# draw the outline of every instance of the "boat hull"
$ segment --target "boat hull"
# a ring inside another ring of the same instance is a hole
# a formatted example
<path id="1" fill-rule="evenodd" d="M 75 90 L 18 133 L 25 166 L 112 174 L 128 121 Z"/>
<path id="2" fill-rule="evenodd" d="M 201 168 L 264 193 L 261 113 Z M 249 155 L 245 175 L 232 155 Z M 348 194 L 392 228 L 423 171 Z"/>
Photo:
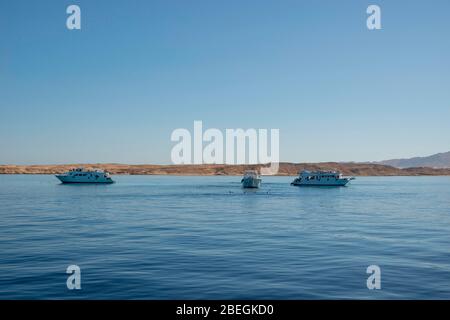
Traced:
<path id="1" fill-rule="evenodd" d="M 251 178 L 246 178 L 242 179 L 242 187 L 245 188 L 260 188 L 261 184 L 261 179 Z"/>
<path id="2" fill-rule="evenodd" d="M 296 178 L 291 184 L 291 185 L 296 186 L 333 186 L 340 187 L 345 186 L 352 180 L 350 179 L 345 178 L 343 179 L 339 179 L 334 181 L 328 180 L 322 180 L 316 181 L 318 180 L 308 181 L 309 180 L 298 181 Z"/>
<path id="3" fill-rule="evenodd" d="M 98 177 L 94 176 L 96 175 L 89 176 L 77 177 L 73 177 L 66 175 L 56 175 L 56 179 L 57 177 L 62 183 L 67 184 L 111 184 L 115 182 L 110 178 Z"/>

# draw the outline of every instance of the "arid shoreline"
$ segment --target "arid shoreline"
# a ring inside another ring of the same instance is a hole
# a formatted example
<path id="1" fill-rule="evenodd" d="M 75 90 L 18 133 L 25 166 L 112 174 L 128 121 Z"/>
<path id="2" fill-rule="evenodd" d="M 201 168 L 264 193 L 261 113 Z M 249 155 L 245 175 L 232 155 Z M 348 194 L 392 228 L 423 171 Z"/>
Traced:
<path id="1" fill-rule="evenodd" d="M 171 175 L 188 176 L 201 175 L 205 176 L 226 175 L 234 176 L 242 175 L 245 170 L 250 169 L 257 169 L 263 165 L 137 165 L 115 164 L 66 164 L 64 165 L 0 165 L 0 174 L 54 174 L 66 172 L 70 169 L 82 166 L 86 168 L 93 168 L 105 170 L 115 175 Z M 340 170 L 344 175 L 361 176 L 450 176 L 450 168 L 446 169 L 442 169 L 426 168 L 427 167 L 401 169 L 389 166 L 376 164 L 346 163 L 325 162 L 323 163 L 280 163 L 279 171 L 277 175 L 282 176 L 296 176 L 300 170 Z"/>

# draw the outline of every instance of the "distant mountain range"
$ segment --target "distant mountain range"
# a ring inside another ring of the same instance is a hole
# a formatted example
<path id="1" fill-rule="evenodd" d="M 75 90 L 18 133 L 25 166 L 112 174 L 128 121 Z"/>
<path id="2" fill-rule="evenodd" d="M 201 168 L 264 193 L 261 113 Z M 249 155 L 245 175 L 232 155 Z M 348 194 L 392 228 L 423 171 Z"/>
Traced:
<path id="1" fill-rule="evenodd" d="M 407 159 L 395 159 L 378 162 L 362 163 L 349 162 L 345 163 L 330 162 L 314 163 L 280 163 L 278 175 L 283 176 L 296 176 L 300 170 L 340 170 L 344 175 L 365 176 L 411 176 L 434 175 L 445 175 L 450 176 L 450 152 L 445 152 L 426 157 L 419 157 Z M 70 164 L 65 165 L 0 165 L 0 174 L 53 174 L 62 173 L 74 168 L 81 166 L 88 168 L 96 168 L 106 170 L 113 174 L 132 175 L 242 175 L 245 170 L 252 169 L 259 169 L 262 165 L 174 165 L 153 165 L 101 164 Z"/>
<path id="2" fill-rule="evenodd" d="M 450 152 L 446 152 L 444 153 L 440 153 L 425 157 L 417 157 L 406 159 L 395 159 L 382 161 L 378 162 L 373 163 L 381 164 L 403 169 L 404 168 L 416 168 L 420 167 L 437 168 L 450 168 Z"/>
<path id="3" fill-rule="evenodd" d="M 230 175 L 239 176 L 249 169 L 259 169 L 262 165 L 171 165 L 138 165 L 116 164 L 85 164 L 81 165 L 73 164 L 71 165 L 0 165 L 0 174 L 51 174 L 62 173 L 79 166 L 87 168 L 93 168 L 104 169 L 115 175 L 222 175 Z M 418 168 L 407 168 L 401 169 L 386 165 L 370 163 L 345 163 L 328 162 L 323 163 L 280 163 L 279 171 L 277 175 L 284 176 L 296 176 L 300 170 L 340 170 L 344 175 L 359 176 L 406 176 L 443 175 L 450 176 L 450 168 L 442 169 L 422 167 Z"/>

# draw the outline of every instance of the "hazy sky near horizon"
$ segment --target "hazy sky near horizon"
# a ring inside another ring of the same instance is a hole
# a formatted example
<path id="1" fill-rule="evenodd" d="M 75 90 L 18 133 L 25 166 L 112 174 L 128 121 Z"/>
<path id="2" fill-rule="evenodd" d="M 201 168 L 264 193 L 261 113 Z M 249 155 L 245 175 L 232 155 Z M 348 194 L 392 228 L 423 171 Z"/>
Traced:
<path id="1" fill-rule="evenodd" d="M 202 120 L 205 128 L 280 128 L 280 157 L 282 161 L 303 162 L 330 161 L 362 161 L 426 155 L 450 150 L 450 0 L 418 1 L 333 1 L 243 0 L 79 1 L 46 0 L 40 1 L 0 1 L 0 164 L 98 163 L 103 162 L 130 163 L 170 163 L 170 152 L 175 143 L 170 141 L 171 132 L 178 127 L 193 130 L 193 120 Z M 371 31 L 366 28 L 366 10 L 369 4 L 378 4 L 382 11 L 382 30 Z M 66 27 L 66 7 L 74 3 L 81 7 L 82 30 L 69 31 Z"/>

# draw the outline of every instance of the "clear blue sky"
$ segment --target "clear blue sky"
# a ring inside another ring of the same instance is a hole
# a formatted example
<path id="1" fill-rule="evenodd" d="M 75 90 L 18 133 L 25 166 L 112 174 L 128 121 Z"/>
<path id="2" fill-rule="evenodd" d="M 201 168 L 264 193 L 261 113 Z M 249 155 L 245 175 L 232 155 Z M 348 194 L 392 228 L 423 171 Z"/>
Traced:
<path id="1" fill-rule="evenodd" d="M 0 164 L 107 162 L 136 163 L 170 163 L 171 131 L 177 128 L 192 128 L 194 120 L 203 120 L 205 128 L 280 128 L 281 160 L 297 162 L 322 161 L 361 161 L 429 154 L 450 151 L 450 0 L 418 1 L 331 1 L 243 0 L 79 1 L 45 0 L 41 1 L 1 0 L 0 5 Z M 382 31 L 369 31 L 366 27 L 366 9 L 369 4 L 379 4 L 382 10 Z M 70 4 L 80 5 L 82 12 L 82 31 L 66 30 L 66 7 Z"/>

